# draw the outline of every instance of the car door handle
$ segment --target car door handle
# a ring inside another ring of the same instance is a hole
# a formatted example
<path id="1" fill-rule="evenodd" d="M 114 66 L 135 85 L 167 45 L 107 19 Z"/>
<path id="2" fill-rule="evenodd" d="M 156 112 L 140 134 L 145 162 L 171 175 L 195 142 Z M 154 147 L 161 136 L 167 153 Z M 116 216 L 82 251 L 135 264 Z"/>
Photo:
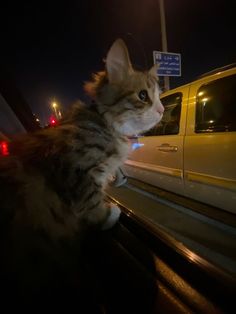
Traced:
<path id="1" fill-rule="evenodd" d="M 177 152 L 178 148 L 177 146 L 172 146 L 167 143 L 162 144 L 161 146 L 157 146 L 157 148 L 159 151 L 166 152 Z"/>

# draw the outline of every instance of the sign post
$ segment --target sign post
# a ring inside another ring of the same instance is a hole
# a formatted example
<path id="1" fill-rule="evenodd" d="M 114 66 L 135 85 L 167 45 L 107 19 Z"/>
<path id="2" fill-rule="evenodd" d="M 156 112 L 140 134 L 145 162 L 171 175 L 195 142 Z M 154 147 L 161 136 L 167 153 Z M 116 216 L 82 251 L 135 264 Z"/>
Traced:
<path id="1" fill-rule="evenodd" d="M 168 51 L 167 42 L 166 22 L 165 17 L 165 11 L 164 0 L 159 0 L 160 12 L 161 31 L 162 46 L 162 50 L 163 52 L 167 52 Z M 170 83 L 169 76 L 164 76 L 164 86 L 165 90 L 169 90 L 170 88 Z"/>

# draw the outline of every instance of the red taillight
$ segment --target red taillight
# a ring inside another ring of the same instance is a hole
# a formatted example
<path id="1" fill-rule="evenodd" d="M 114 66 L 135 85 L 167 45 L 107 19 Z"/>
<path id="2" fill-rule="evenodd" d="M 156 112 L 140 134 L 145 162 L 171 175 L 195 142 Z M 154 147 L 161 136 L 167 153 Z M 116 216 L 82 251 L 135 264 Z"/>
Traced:
<path id="1" fill-rule="evenodd" d="M 9 155 L 8 143 L 6 141 L 2 141 L 1 143 L 0 141 L 0 151 L 1 155 L 5 156 L 8 155 Z"/>
<path id="2" fill-rule="evenodd" d="M 58 121 L 57 120 L 57 119 L 52 116 L 51 118 L 50 116 L 50 126 L 56 126 Z"/>

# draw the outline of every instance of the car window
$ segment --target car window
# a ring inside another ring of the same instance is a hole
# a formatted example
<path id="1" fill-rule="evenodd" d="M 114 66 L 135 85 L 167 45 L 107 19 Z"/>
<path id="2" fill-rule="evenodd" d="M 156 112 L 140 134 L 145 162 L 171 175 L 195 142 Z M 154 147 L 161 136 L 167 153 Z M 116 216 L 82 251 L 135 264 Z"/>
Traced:
<path id="1" fill-rule="evenodd" d="M 26 131 L 23 125 L 19 119 L 13 111 L 10 106 L 0 94 L 0 133 L 4 134 L 6 136 L 10 136 L 16 134 L 23 133 L 27 132 Z"/>
<path id="2" fill-rule="evenodd" d="M 200 87 L 197 93 L 196 112 L 196 121 L 195 130 L 198 134 L 198 132 L 217 132 L 232 131 L 236 131 L 236 74 L 213 81 Z"/>
<path id="3" fill-rule="evenodd" d="M 165 109 L 162 120 L 153 128 L 149 131 L 144 134 L 146 136 L 165 135 L 169 135 L 178 134 L 179 132 L 179 128 L 181 109 L 182 97 L 182 93 L 174 93 L 174 94 L 161 98 L 161 101 Z"/>

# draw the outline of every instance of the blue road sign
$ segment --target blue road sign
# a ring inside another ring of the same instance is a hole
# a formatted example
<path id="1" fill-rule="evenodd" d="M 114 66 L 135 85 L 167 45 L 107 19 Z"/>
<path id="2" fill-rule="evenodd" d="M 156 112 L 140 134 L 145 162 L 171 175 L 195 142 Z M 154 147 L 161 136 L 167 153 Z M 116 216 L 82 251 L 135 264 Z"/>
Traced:
<path id="1" fill-rule="evenodd" d="M 161 52 L 157 51 L 153 51 L 154 64 L 158 64 L 159 66 L 157 71 L 157 75 L 160 76 L 181 76 L 181 55 L 176 53 Z"/>

